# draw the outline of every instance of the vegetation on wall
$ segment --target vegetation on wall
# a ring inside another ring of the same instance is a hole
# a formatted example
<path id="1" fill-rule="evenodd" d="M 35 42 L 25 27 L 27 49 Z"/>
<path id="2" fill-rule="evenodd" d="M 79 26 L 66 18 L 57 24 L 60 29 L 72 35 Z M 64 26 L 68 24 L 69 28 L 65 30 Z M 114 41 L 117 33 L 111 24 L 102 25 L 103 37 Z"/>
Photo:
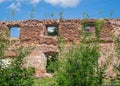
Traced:
<path id="1" fill-rule="evenodd" d="M 49 53 L 51 54 L 46 54 L 47 60 L 47 64 L 46 69 L 48 73 L 54 73 L 58 68 L 58 54 L 56 53 Z"/>
<path id="2" fill-rule="evenodd" d="M 100 56 L 100 43 L 99 45 L 100 39 L 100 34 L 102 30 L 102 26 L 104 22 L 104 20 L 99 20 L 101 21 L 97 21 L 94 23 L 95 27 L 95 33 L 94 31 L 95 36 L 94 40 L 90 39 L 90 36 L 94 34 L 92 33 L 88 33 L 85 29 L 86 23 L 85 25 L 82 29 L 81 36 L 82 34 L 82 41 L 80 44 L 76 45 L 72 45 L 70 49 L 65 50 L 65 40 L 61 38 L 60 37 L 58 33 L 58 29 L 54 29 L 56 30 L 52 33 L 49 33 L 47 34 L 53 36 L 57 34 L 59 36 L 58 39 L 58 47 L 60 51 L 59 56 L 54 53 L 51 54 L 47 56 L 48 58 L 47 66 L 46 68 L 48 73 L 55 73 L 51 82 L 46 85 L 49 86 L 119 86 L 120 84 L 120 75 L 116 75 L 118 76 L 114 79 L 110 80 L 106 79 L 104 75 L 106 67 L 106 65 L 105 65 L 100 68 L 98 66 L 98 59 Z M 16 50 L 17 54 L 17 56 L 12 58 L 12 61 L 9 67 L 3 67 L 3 64 L 2 59 L 4 59 L 4 51 L 8 48 L 9 44 L 9 40 L 7 40 L 6 36 L 6 32 L 1 32 L 3 33 L 0 33 L 0 57 L 0 86 L 31 86 L 35 83 L 33 82 L 34 78 L 34 69 L 32 68 L 26 68 L 22 67 L 24 63 L 23 59 L 24 59 L 25 56 L 29 54 L 29 53 L 28 49 L 21 47 Z M 120 41 L 117 37 L 116 39 L 115 42 L 116 48 L 116 52 L 119 59 L 120 57 Z M 118 66 L 114 66 L 120 73 L 120 65 L 116 65 Z M 42 83 L 44 84 L 39 83 L 38 86 L 45 86 L 46 82 Z M 60 19 L 62 19 L 62 15 L 63 13 L 61 11 L 60 15 Z M 51 17 L 55 15 L 53 14 L 51 14 Z M 32 18 L 32 17 L 33 13 L 31 16 L 31 20 Z M 87 14 L 85 15 L 89 17 Z M 42 81 L 41 78 L 40 81 Z M 49 80 L 46 81 L 49 82 Z"/>
<path id="3" fill-rule="evenodd" d="M 102 30 L 102 28 L 101 28 L 104 22 L 105 21 L 96 21 L 95 24 L 96 30 L 95 28 L 95 33 L 96 41 L 92 40 L 94 41 L 89 42 L 89 40 L 85 38 L 89 37 L 88 33 L 83 34 L 82 36 L 83 36 L 82 40 L 83 42 L 76 46 L 77 45 L 74 45 L 68 50 L 67 51 L 62 48 L 59 46 L 61 51 L 60 52 L 58 60 L 58 69 L 55 74 L 56 82 L 55 86 L 109 86 L 107 85 L 114 86 L 119 86 L 119 79 L 117 76 L 116 79 L 106 79 L 104 75 L 105 74 L 106 66 L 107 65 L 104 65 L 101 67 L 98 66 L 98 59 L 100 56 L 100 45 L 99 43 L 100 33 Z M 119 42 L 117 42 L 117 44 L 118 45 Z M 119 47 L 117 46 L 117 50 Z M 116 67 L 119 68 L 119 67 L 120 66 Z"/>
<path id="4" fill-rule="evenodd" d="M 97 70 L 98 66 L 98 62 L 99 52 L 98 53 L 99 45 L 96 43 L 87 43 L 87 40 L 85 39 L 86 35 L 84 35 L 83 39 L 84 43 L 80 43 L 79 45 L 72 47 L 69 51 L 65 53 L 65 51 L 62 51 L 59 56 L 59 65 L 58 70 L 56 74 L 56 78 L 57 84 L 59 86 L 96 86 L 101 83 L 98 78 L 98 68 Z"/>
<path id="5" fill-rule="evenodd" d="M 6 36 L 6 32 L 1 32 L 0 35 L 2 35 L 0 42 L 0 86 L 31 86 L 35 83 L 33 82 L 34 78 L 34 69 L 32 68 L 25 68 L 23 67 L 24 63 L 24 57 L 29 54 L 29 52 L 28 48 L 23 48 L 22 46 L 17 49 L 16 48 L 17 55 L 14 57 L 9 58 L 10 60 L 9 59 L 9 64 L 5 63 L 4 61 L 3 63 L 3 60 L 7 60 L 8 58 L 4 56 L 4 51 L 7 50 L 8 47 L 10 42 L 9 41 Z"/>
<path id="6" fill-rule="evenodd" d="M 96 72 L 97 63 L 98 62 L 96 62 L 99 55 L 97 49 L 96 51 L 97 47 L 90 44 L 86 45 L 82 44 L 79 45 L 81 46 L 73 47 L 71 50 L 67 51 L 69 52 L 61 55 L 60 54 L 61 59 L 60 60 L 59 67 L 56 77 L 57 77 L 56 79 L 59 86 L 81 86 L 85 85 L 83 86 L 89 86 L 87 85 L 91 86 L 97 84 L 97 80 L 96 76 L 97 70 Z"/>

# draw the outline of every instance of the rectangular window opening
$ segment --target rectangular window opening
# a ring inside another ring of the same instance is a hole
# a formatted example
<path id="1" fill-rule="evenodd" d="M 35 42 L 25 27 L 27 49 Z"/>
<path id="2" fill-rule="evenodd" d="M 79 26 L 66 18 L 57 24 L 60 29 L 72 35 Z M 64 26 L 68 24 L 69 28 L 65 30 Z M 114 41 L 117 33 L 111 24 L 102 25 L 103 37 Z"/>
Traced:
<path id="1" fill-rule="evenodd" d="M 20 38 L 20 27 L 11 27 L 10 30 L 10 38 Z"/>
<path id="2" fill-rule="evenodd" d="M 91 32 L 95 32 L 95 26 L 90 24 L 86 24 L 84 25 L 85 31 Z"/>
<path id="3" fill-rule="evenodd" d="M 50 36 L 58 36 L 58 26 L 51 25 L 46 27 L 47 29 L 47 35 Z"/>

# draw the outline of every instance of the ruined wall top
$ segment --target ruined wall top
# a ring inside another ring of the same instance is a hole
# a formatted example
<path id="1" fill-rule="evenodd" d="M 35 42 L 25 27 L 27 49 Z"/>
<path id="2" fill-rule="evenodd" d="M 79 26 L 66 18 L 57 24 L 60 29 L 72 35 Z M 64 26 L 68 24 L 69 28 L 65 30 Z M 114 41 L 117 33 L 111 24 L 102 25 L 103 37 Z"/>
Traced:
<path id="1" fill-rule="evenodd" d="M 81 28 L 83 28 L 80 26 L 84 24 L 84 22 L 91 24 L 95 24 L 93 23 L 97 21 L 98 20 L 104 20 L 103 32 L 104 33 L 100 36 L 104 38 L 108 37 L 109 34 L 105 34 L 108 33 L 110 31 L 116 35 L 116 36 L 120 36 L 120 19 L 61 19 L 63 20 L 57 19 L 50 19 L 46 20 L 25 20 L 9 21 L 1 21 L 0 24 L 0 29 L 8 29 L 9 33 L 11 31 L 9 31 L 11 27 L 20 27 L 20 39 L 23 41 L 30 41 L 36 43 L 38 43 L 38 41 L 35 42 L 35 40 L 39 40 L 39 43 L 43 43 L 43 39 L 45 43 L 46 38 L 47 40 L 49 39 L 53 39 L 53 41 L 55 37 L 50 37 L 46 34 L 47 32 L 46 27 L 49 26 L 57 26 L 59 31 L 59 36 L 60 36 L 70 42 L 74 42 L 80 39 L 79 33 L 78 33 L 80 29 Z M 55 44 L 57 43 L 52 43 Z"/>
<path id="2" fill-rule="evenodd" d="M 37 45 L 39 50 L 41 50 L 43 52 L 57 52 L 59 51 L 57 46 L 58 42 L 57 38 L 58 36 L 50 36 L 48 35 L 47 26 L 57 26 L 59 36 L 62 38 L 65 39 L 66 43 L 66 44 L 75 43 L 75 44 L 79 43 L 82 37 L 80 33 L 81 28 L 84 23 L 93 24 L 94 24 L 95 21 L 100 20 L 104 20 L 104 24 L 102 32 L 100 34 L 100 40 L 102 40 L 108 42 L 113 42 L 113 39 L 111 33 L 120 38 L 120 19 L 66 19 L 68 20 L 62 19 L 63 20 L 55 19 L 50 19 L 48 20 L 27 20 L 9 21 L 1 21 L 0 24 L 0 30 L 6 29 L 8 31 L 9 39 L 10 37 L 10 31 L 11 27 L 20 27 L 20 34 L 19 41 L 17 42 L 13 45 L 10 47 L 15 48 L 17 46 L 19 46 L 21 44 L 26 46 L 27 45 Z M 88 31 L 90 32 L 95 33 L 95 26 L 92 25 L 90 30 Z M 91 39 L 95 38 L 94 34 L 90 37 Z"/>
<path id="3" fill-rule="evenodd" d="M 50 24 L 54 24 L 67 23 L 80 23 L 84 21 L 85 19 L 65 19 L 61 20 L 57 19 L 48 19 L 46 20 L 21 20 L 13 21 L 15 20 L 9 21 L 0 21 L 0 27 L 2 25 L 13 26 L 11 25 L 16 26 L 41 26 L 43 23 L 45 25 Z M 106 23 L 107 22 L 108 22 L 114 25 L 118 25 L 119 27 L 120 23 L 120 18 L 115 18 L 117 19 L 104 19 Z M 102 19 L 87 19 L 86 18 L 87 22 L 94 22 L 98 20 L 104 20 Z"/>

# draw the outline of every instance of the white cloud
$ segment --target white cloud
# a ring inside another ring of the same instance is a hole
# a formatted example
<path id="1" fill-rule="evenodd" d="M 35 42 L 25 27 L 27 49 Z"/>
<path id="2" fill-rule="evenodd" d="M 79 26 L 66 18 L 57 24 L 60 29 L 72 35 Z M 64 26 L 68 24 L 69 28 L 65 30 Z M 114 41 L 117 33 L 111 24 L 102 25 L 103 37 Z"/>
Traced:
<path id="1" fill-rule="evenodd" d="M 63 7 L 74 7 L 78 5 L 81 0 L 45 0 L 45 2 L 49 3 L 55 6 L 58 5 L 62 6 Z"/>
<path id="2" fill-rule="evenodd" d="M 57 28 L 55 27 L 48 27 L 47 30 L 48 28 L 48 32 L 55 32 L 53 31 Z"/>
<path id="3" fill-rule="evenodd" d="M 17 3 L 12 3 L 11 6 L 10 4 L 8 8 L 13 9 L 17 11 L 19 11 L 21 6 L 20 2 L 15 2 Z"/>
<path id="4" fill-rule="evenodd" d="M 37 4 L 42 0 L 30 0 L 30 3 L 33 4 Z"/>
<path id="5" fill-rule="evenodd" d="M 29 3 L 35 5 L 33 4 L 37 4 L 42 0 L 15 0 L 16 2 L 25 3 Z"/>
<path id="6" fill-rule="evenodd" d="M 5 0 L 0 0 L 0 3 L 7 1 Z"/>
<path id="7" fill-rule="evenodd" d="M 14 3 L 11 4 L 7 7 L 10 9 L 13 9 L 17 11 L 19 11 L 22 4 L 23 6 L 23 2 L 25 4 L 30 4 L 34 5 L 38 4 L 41 0 L 15 0 L 14 2 L 12 0 L 10 1 Z"/>
<path id="8" fill-rule="evenodd" d="M 17 11 L 19 11 L 21 6 L 24 4 L 30 4 L 35 5 L 40 3 L 40 1 L 43 1 L 41 0 L 0 0 L 0 3 L 5 2 L 7 1 L 12 2 L 8 7 L 9 9 L 13 9 Z M 55 6 L 68 7 L 74 7 L 78 5 L 81 0 L 43 0 L 44 1 L 47 3 L 51 4 Z"/>

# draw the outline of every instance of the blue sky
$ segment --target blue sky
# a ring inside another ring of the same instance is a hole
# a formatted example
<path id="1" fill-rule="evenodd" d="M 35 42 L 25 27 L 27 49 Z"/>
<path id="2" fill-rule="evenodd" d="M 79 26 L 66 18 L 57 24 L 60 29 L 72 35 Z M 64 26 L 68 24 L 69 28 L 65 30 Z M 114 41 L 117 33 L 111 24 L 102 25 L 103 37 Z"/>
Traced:
<path id="1" fill-rule="evenodd" d="M 33 13 L 34 19 L 42 19 L 51 18 L 51 13 L 54 13 L 54 18 L 59 18 L 58 13 L 62 11 L 65 19 L 83 18 L 84 16 L 84 14 L 88 14 L 90 18 L 120 18 L 120 0 L 0 0 L 0 21 L 9 20 L 23 20 L 30 19 L 30 15 L 32 7 L 34 9 Z M 14 16 L 11 15 L 11 10 L 14 10 L 15 12 Z M 13 17 L 10 17 L 11 16 Z"/>
<path id="2" fill-rule="evenodd" d="M 20 28 L 18 27 L 13 27 L 12 29 L 11 27 L 10 33 L 10 37 L 13 38 L 19 38 L 20 36 Z"/>

